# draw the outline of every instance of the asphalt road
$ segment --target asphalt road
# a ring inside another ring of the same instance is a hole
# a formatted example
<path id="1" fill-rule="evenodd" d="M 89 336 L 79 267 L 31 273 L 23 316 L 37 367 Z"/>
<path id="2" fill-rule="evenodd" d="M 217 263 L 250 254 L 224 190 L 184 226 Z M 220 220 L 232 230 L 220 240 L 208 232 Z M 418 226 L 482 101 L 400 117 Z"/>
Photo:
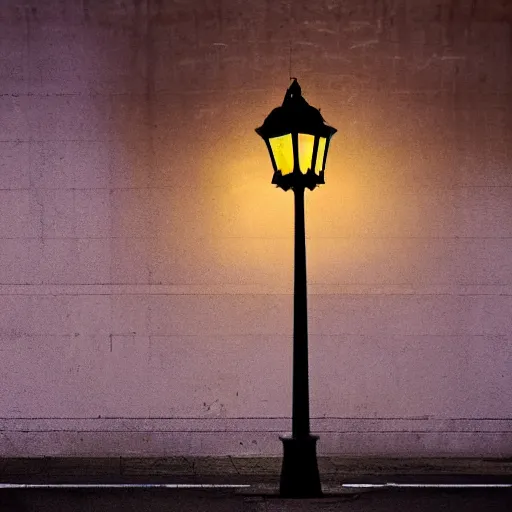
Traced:
<path id="1" fill-rule="evenodd" d="M 0 489 L 0 512 L 190 512 L 276 512 L 280 511 L 301 512 L 317 511 L 330 512 L 334 511 L 353 512 L 452 512 L 512 512 L 512 491 L 508 489 L 441 490 L 437 489 L 423 490 L 398 489 L 371 491 L 326 497 L 313 500 L 283 500 L 273 496 L 243 495 L 243 491 L 227 490 L 166 490 L 162 489 L 144 490 L 140 489 L 120 490 L 44 490 L 27 489 L 16 490 Z"/>

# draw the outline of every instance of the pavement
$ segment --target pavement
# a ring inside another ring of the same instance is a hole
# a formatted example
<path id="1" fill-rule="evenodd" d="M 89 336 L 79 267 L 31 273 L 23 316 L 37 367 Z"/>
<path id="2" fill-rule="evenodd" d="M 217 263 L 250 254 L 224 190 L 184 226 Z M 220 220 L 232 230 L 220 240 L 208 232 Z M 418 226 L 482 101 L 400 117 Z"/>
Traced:
<path id="1" fill-rule="evenodd" d="M 399 459 L 320 457 L 319 461 L 324 497 L 304 500 L 280 498 L 277 493 L 282 458 L 220 457 L 112 458 L 0 458 L 0 512 L 86 512 L 107 510 L 111 512 L 313 512 L 395 512 L 400 509 L 415 512 L 512 512 L 512 459 Z M 507 486 L 488 488 L 439 488 L 438 485 L 462 485 L 479 485 L 486 484 Z M 52 488 L 36 488 L 23 485 L 47 485 Z M 419 484 L 432 486 L 428 488 L 406 487 Z M 87 485 L 91 487 L 72 488 L 71 485 Z M 363 486 L 392 484 L 384 487 Z M 216 485 L 241 486 L 220 488 Z M 132 487 L 112 487 L 124 484 Z M 359 487 L 350 487 L 351 482 Z"/>
<path id="2" fill-rule="evenodd" d="M 53 484 L 59 483 L 78 484 L 213 484 L 221 485 L 240 484 L 263 487 L 277 485 L 281 469 L 281 457 L 181 457 L 147 458 L 120 457 L 112 458 L 73 458 L 63 457 L 21 458 L 0 458 L 0 483 Z M 443 484 L 456 483 L 512 483 L 512 459 L 456 458 L 387 459 L 379 458 L 351 458 L 333 456 L 317 458 L 323 485 L 331 487 L 349 483 L 381 484 L 390 482 Z"/>
<path id="3" fill-rule="evenodd" d="M 405 491 L 369 492 L 357 495 L 329 497 L 319 499 L 299 500 L 257 496 L 249 497 L 227 492 L 185 491 L 137 491 L 66 491 L 0 491 L 0 511 L 6 512 L 194 512 L 356 512 L 510 512 L 512 508 L 511 493 L 493 491 L 449 492 Z"/>

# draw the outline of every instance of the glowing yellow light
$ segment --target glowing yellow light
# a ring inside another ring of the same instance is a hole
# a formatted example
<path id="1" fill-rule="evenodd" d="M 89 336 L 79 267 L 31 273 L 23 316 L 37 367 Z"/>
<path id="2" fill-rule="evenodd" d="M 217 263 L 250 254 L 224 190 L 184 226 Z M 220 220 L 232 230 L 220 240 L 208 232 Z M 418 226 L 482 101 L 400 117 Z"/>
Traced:
<path id="1" fill-rule="evenodd" d="M 291 173 L 293 170 L 294 164 L 293 151 L 292 138 L 291 134 L 287 134 L 287 135 L 271 138 L 269 140 L 272 151 L 276 164 L 278 170 L 284 175 Z"/>
<path id="2" fill-rule="evenodd" d="M 326 142 L 326 138 L 322 137 L 320 137 L 318 147 L 317 155 L 316 159 L 315 172 L 319 172 L 323 170 L 323 163 L 325 151 Z"/>
<path id="3" fill-rule="evenodd" d="M 313 155 L 314 139 L 315 139 L 313 135 L 299 133 L 298 136 L 299 160 L 300 171 L 304 174 L 311 168 L 312 156 Z"/>

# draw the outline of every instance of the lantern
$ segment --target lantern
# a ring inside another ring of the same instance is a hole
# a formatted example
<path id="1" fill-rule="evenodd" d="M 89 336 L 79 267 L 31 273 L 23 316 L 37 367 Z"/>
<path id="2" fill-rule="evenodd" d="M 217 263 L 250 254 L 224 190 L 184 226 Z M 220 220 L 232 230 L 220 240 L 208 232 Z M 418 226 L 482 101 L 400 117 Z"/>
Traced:
<path id="1" fill-rule="evenodd" d="M 285 190 L 299 186 L 307 187 L 312 191 L 318 184 L 325 184 L 324 175 L 330 139 L 337 130 L 325 124 L 324 120 L 319 110 L 309 105 L 302 96 L 300 86 L 295 78 L 286 93 L 282 106 L 274 109 L 267 117 L 262 126 L 255 130 L 264 140 L 268 149 L 274 171 L 272 183 Z"/>

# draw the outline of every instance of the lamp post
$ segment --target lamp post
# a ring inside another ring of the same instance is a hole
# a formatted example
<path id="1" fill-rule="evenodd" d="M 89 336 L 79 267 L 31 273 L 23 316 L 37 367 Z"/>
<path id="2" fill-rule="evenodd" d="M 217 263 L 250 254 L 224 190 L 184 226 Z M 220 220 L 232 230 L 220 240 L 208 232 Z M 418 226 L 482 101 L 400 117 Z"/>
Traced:
<path id="1" fill-rule="evenodd" d="M 298 83 L 295 78 L 286 93 L 282 106 L 274 109 L 256 131 L 264 139 L 269 152 L 274 171 L 272 183 L 286 191 L 292 188 L 295 198 L 294 296 L 292 437 L 281 437 L 283 444 L 283 459 L 280 483 L 280 496 L 288 498 L 300 498 L 317 497 L 322 495 L 321 486 L 316 455 L 317 437 L 310 434 L 308 364 L 307 286 L 304 208 L 304 198 L 305 188 L 312 190 L 318 185 L 324 184 L 324 173 L 330 139 L 337 130 L 325 124 L 319 110 L 309 105 L 303 97 Z"/>

